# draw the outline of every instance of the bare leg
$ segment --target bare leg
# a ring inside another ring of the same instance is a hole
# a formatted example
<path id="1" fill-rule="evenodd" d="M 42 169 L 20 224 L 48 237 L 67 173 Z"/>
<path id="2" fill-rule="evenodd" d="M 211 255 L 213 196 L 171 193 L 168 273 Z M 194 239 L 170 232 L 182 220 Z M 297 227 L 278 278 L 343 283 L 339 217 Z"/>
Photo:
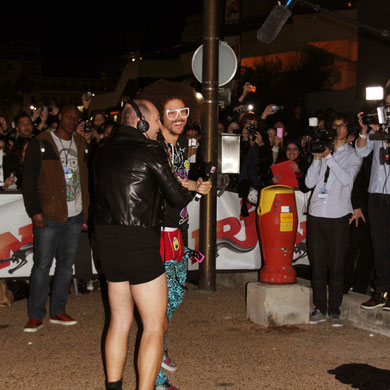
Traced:
<path id="1" fill-rule="evenodd" d="M 166 314 L 167 306 L 167 286 L 165 273 L 157 278 L 147 283 L 136 285 L 131 285 L 131 293 L 139 311 L 143 325 L 143 331 L 141 339 L 138 360 L 139 382 L 139 390 L 153 390 L 158 372 L 162 361 L 164 337 L 167 327 L 167 318 Z"/>
<path id="2" fill-rule="evenodd" d="M 129 282 L 108 282 L 108 290 L 111 313 L 111 319 L 105 343 L 105 351 L 107 378 L 107 382 L 115 382 L 122 379 L 124 366 L 126 360 L 129 334 L 133 318 L 134 305 L 131 293 Z"/>

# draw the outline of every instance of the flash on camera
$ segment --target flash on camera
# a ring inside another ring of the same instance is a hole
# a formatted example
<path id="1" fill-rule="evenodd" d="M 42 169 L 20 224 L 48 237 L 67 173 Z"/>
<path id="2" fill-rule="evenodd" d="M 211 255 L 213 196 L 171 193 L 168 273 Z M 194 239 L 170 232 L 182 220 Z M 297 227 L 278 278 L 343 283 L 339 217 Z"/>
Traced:
<path id="1" fill-rule="evenodd" d="M 378 86 L 374 86 L 370 87 L 366 87 L 366 100 L 382 100 L 384 96 L 384 92 L 382 87 Z"/>

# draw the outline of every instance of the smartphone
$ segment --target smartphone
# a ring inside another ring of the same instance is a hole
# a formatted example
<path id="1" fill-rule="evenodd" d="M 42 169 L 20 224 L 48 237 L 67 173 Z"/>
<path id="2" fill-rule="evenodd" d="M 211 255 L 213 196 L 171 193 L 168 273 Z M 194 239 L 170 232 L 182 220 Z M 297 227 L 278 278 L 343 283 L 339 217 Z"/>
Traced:
<path id="1" fill-rule="evenodd" d="M 273 112 L 274 111 L 282 111 L 284 108 L 284 106 L 274 105 L 272 107 Z"/>
<path id="2" fill-rule="evenodd" d="M 282 138 L 283 138 L 283 128 L 277 128 L 277 132 L 276 133 L 277 137 Z"/>
<path id="3" fill-rule="evenodd" d="M 256 92 L 256 86 L 252 85 L 249 85 L 249 91 L 252 92 Z"/>
<path id="4" fill-rule="evenodd" d="M 309 120 L 309 127 L 317 127 L 318 125 L 318 118 L 316 117 L 310 117 Z"/>
<path id="5" fill-rule="evenodd" d="M 89 101 L 93 95 L 91 91 L 90 93 L 89 91 L 85 93 L 85 97 L 84 97 L 86 101 Z"/>
<path id="6" fill-rule="evenodd" d="M 199 146 L 197 144 L 197 140 L 194 138 L 190 138 L 188 141 L 189 148 L 190 147 L 195 147 Z"/>
<path id="7" fill-rule="evenodd" d="M 253 111 L 254 107 L 253 104 L 249 104 L 245 106 L 243 106 L 241 111 L 244 112 L 249 112 Z"/>

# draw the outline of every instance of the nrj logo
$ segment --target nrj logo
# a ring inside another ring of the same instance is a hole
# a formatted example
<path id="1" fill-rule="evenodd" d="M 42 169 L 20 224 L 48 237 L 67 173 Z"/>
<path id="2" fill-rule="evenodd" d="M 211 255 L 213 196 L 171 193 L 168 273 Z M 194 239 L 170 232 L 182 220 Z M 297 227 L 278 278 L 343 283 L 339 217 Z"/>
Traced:
<path id="1" fill-rule="evenodd" d="M 218 254 L 218 250 L 225 247 L 233 252 L 239 253 L 250 252 L 256 247 L 258 240 L 256 221 L 256 211 L 255 207 L 248 210 L 249 216 L 245 217 L 241 216 L 239 218 L 235 217 L 229 217 L 216 221 L 216 234 L 217 256 Z M 195 250 L 199 250 L 199 229 L 192 231 L 192 237 L 195 241 Z M 241 239 L 237 237 L 244 237 Z"/>
<path id="2" fill-rule="evenodd" d="M 19 228 L 18 232 L 21 238 L 20 242 L 11 232 L 7 232 L 0 234 L 0 269 L 5 268 L 9 266 L 11 261 L 15 261 L 11 253 L 15 253 L 22 247 L 28 244 L 33 242 L 33 233 L 32 224 L 30 224 Z"/>

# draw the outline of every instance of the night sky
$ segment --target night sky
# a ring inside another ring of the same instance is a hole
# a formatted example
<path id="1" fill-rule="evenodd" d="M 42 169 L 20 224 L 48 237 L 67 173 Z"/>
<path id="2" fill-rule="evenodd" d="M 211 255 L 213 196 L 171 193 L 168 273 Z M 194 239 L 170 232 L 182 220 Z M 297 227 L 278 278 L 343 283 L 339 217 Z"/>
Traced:
<path id="1" fill-rule="evenodd" d="M 49 75 L 70 75 L 83 74 L 91 76 L 96 75 L 96 64 L 100 61 L 132 51 L 138 48 L 144 53 L 151 52 L 157 49 L 171 46 L 179 42 L 187 15 L 202 12 L 203 6 L 203 0 L 156 2 L 135 1 L 121 2 L 111 1 L 102 6 L 98 6 L 99 2 L 83 1 L 44 1 L 32 2 L 8 1 L 1 2 L 5 6 L 7 13 L 2 15 L 2 21 L 0 25 L 0 32 L 3 39 L 11 40 L 15 43 L 34 44 L 40 47 L 43 58 L 44 72 Z"/>
<path id="2" fill-rule="evenodd" d="M 102 61 L 106 62 L 111 58 L 139 49 L 144 56 L 160 49 L 172 47 L 179 44 L 187 16 L 203 12 L 203 0 L 138 1 L 130 0 L 128 2 L 112 0 L 102 4 L 96 1 L 71 0 L 65 1 L 38 1 L 2 0 L 3 11 L 0 26 L 1 39 L 9 42 L 38 45 L 41 49 L 44 75 L 98 77 L 97 64 Z M 347 4 L 347 0 L 318 0 L 313 2 L 326 7 Z M 252 0 L 256 1 L 265 1 L 270 4 L 270 11 L 277 0 Z M 357 0 L 350 0 L 355 4 Z"/>

